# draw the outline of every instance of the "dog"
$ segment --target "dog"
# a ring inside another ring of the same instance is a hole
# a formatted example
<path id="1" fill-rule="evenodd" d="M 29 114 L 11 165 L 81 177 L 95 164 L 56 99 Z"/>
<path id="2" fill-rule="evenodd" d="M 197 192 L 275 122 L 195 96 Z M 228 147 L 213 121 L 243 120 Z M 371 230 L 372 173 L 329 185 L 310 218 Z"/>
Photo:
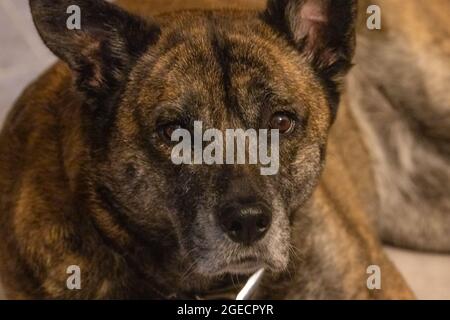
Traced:
<path id="1" fill-rule="evenodd" d="M 314 0 L 224 1 L 119 1 L 114 4 L 98 0 L 29 0 L 37 29 L 45 43 L 61 60 L 25 90 L 10 113 L 0 136 L 0 183 L 1 187 L 0 242 L 1 275 L 8 297 L 15 299 L 57 298 L 68 299 L 190 299 L 235 296 L 239 289 L 235 285 L 262 267 L 267 270 L 254 297 L 258 299 L 412 299 L 414 295 L 382 250 L 381 240 L 422 249 L 447 250 L 448 241 L 445 190 L 439 190 L 439 205 L 428 204 L 440 218 L 427 217 L 423 231 L 413 219 L 403 229 L 402 218 L 413 213 L 403 209 L 398 217 L 392 217 L 391 209 L 402 208 L 404 196 L 386 203 L 385 198 L 400 185 L 387 185 L 383 178 L 395 173 L 375 157 L 396 147 L 378 139 L 373 150 L 369 150 L 379 130 L 367 114 L 375 101 L 363 99 L 382 80 L 376 72 L 367 82 L 359 81 L 372 45 L 382 48 L 386 40 L 381 37 L 355 55 L 361 66 L 350 73 L 355 52 L 355 34 L 360 25 L 356 12 L 362 2 L 347 0 L 320 1 Z M 171 133 L 180 128 L 189 130 L 195 120 L 210 128 L 268 128 L 280 130 L 280 170 L 276 176 L 262 176 L 256 165 L 174 165 L 171 161 Z M 81 30 L 66 29 L 67 7 L 75 4 L 82 10 Z M 82 287 L 78 290 L 67 289 L 67 267 L 75 265 L 81 270 Z M 378 266 L 382 272 L 382 287 L 373 291 L 367 284 L 369 266 Z M 443 148 L 440 159 L 445 162 L 446 131 L 430 128 L 430 142 Z M 427 177 L 427 169 L 417 173 Z M 428 225 L 435 229 L 426 234 Z"/>
<path id="2" fill-rule="evenodd" d="M 347 80 L 347 105 L 364 141 L 369 167 L 361 162 L 362 158 L 356 156 L 358 163 L 353 168 L 367 167 L 374 181 L 361 189 L 361 193 L 366 193 L 367 198 L 363 200 L 366 212 L 370 215 L 376 226 L 380 237 L 385 243 L 410 249 L 444 253 L 450 253 L 450 136 L 449 132 L 450 98 L 449 90 L 450 68 L 450 26 L 445 17 L 450 7 L 450 1 L 411 1 L 405 9 L 404 1 L 384 1 L 359 2 L 361 13 L 371 4 L 377 4 L 383 11 L 383 26 L 381 32 L 372 32 L 365 28 L 360 28 L 354 68 Z M 354 157 L 348 153 L 343 155 L 348 161 Z M 355 170 L 354 181 L 358 181 Z M 357 25 L 365 26 L 362 21 Z"/>

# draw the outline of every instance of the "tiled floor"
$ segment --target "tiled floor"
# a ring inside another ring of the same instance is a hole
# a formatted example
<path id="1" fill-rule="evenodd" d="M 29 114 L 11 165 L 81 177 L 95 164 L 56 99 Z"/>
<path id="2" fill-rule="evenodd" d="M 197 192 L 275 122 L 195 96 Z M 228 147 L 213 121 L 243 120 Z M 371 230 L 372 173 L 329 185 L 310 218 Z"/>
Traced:
<path id="1" fill-rule="evenodd" d="M 14 101 L 26 85 L 53 62 L 55 58 L 42 43 L 35 31 L 28 8 L 28 0 L 0 0 L 0 124 Z M 445 256 L 421 254 L 395 249 L 388 249 L 388 253 L 403 273 L 417 294 L 419 298 L 443 298 L 450 299 L 450 257 Z M 0 287 L 0 299 L 2 294 Z"/>

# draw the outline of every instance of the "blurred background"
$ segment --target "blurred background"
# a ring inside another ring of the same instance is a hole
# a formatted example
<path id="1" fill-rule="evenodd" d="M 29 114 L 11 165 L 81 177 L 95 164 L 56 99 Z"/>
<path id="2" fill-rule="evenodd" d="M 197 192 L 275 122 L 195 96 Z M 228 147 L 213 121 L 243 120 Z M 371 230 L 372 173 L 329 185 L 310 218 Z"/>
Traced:
<path id="1" fill-rule="evenodd" d="M 2 122 L 13 102 L 19 95 L 25 86 L 33 79 L 37 76 L 56 59 L 43 44 L 34 28 L 28 5 L 28 0 L 0 0 L 0 104 L 0 118 Z"/>
<path id="2" fill-rule="evenodd" d="M 27 85 L 56 60 L 51 53 L 43 44 L 34 28 L 28 6 L 28 0 L 0 0 L 0 123 L 3 123 L 4 118 L 16 99 Z M 390 248 L 386 248 L 389 255 L 407 280 L 419 299 L 450 299 L 450 256 L 419 253 Z M 0 283 L 0 299 L 5 299 Z"/>

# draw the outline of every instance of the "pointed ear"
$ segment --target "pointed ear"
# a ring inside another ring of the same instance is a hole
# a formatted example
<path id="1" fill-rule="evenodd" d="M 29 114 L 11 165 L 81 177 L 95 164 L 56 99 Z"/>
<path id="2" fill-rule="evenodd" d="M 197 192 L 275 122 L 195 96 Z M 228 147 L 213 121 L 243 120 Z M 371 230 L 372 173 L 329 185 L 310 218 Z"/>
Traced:
<path id="1" fill-rule="evenodd" d="M 355 39 L 356 0 L 268 0 L 268 6 L 264 16 L 266 21 L 285 35 L 306 58 L 323 78 L 334 82 L 338 85 L 343 75 L 349 70 L 354 53 Z"/>
<path id="2" fill-rule="evenodd" d="M 43 40 L 50 50 L 69 65 L 75 76 L 77 87 L 90 98 L 95 97 L 101 99 L 102 95 L 107 96 L 111 89 L 115 88 L 126 76 L 129 69 L 133 63 L 159 35 L 159 29 L 156 25 L 128 13 L 113 4 L 100 0 L 30 0 L 31 11 L 36 26 Z M 71 15 L 69 7 L 74 8 L 74 5 L 80 7 L 81 29 L 70 30 L 66 24 Z"/>

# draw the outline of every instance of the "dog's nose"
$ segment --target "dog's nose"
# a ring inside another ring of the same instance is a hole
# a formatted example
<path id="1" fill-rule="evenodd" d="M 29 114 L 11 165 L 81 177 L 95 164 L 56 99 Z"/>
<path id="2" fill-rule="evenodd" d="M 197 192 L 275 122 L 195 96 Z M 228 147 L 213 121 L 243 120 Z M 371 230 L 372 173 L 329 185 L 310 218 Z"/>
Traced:
<path id="1" fill-rule="evenodd" d="M 233 204 L 229 204 L 225 206 L 220 210 L 218 219 L 221 229 L 234 241 L 246 245 L 250 245 L 263 237 L 269 229 L 272 221 L 272 215 L 270 210 L 266 205 L 260 204 L 249 204 L 235 203 Z"/>

